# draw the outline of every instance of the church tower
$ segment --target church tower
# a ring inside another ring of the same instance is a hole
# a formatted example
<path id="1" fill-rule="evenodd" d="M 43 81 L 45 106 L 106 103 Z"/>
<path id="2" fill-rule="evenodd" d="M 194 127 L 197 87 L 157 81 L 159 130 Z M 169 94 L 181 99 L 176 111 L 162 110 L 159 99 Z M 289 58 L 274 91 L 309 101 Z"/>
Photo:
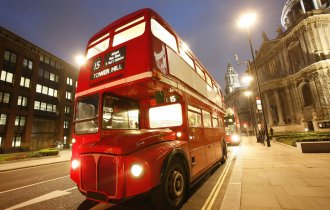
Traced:
<path id="1" fill-rule="evenodd" d="M 239 81 L 238 74 L 235 70 L 230 62 L 228 62 L 227 72 L 225 76 L 226 80 L 226 85 L 225 90 L 226 94 L 230 94 L 232 92 L 236 89 L 240 87 L 241 87 Z"/>

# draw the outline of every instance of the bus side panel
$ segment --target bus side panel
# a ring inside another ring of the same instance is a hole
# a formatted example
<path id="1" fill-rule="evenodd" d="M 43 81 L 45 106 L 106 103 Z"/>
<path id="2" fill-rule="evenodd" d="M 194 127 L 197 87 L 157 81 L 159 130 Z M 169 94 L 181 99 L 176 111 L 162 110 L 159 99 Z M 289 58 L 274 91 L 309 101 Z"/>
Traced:
<path id="1" fill-rule="evenodd" d="M 193 127 L 188 129 L 190 138 L 189 141 L 189 149 L 191 158 L 192 166 L 192 177 L 198 176 L 203 170 L 206 167 L 207 163 L 204 134 L 204 128 L 197 128 Z"/>
<path id="2" fill-rule="evenodd" d="M 209 165 L 215 162 L 216 159 L 215 152 L 214 138 L 213 131 L 215 129 L 211 128 L 204 128 L 204 134 L 206 145 L 206 150 L 207 164 Z"/>

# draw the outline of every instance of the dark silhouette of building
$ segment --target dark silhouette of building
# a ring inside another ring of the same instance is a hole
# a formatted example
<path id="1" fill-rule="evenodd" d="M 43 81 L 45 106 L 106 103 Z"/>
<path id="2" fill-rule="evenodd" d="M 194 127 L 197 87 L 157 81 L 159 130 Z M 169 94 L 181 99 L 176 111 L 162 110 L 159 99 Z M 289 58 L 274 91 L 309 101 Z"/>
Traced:
<path id="1" fill-rule="evenodd" d="M 71 140 L 71 125 L 73 113 L 73 101 L 75 93 L 78 70 L 74 67 L 44 50 L 9 31 L 2 27 L 0 27 L 0 114 L 0 153 L 19 151 L 33 150 L 52 146 L 59 142 L 68 145 Z"/>

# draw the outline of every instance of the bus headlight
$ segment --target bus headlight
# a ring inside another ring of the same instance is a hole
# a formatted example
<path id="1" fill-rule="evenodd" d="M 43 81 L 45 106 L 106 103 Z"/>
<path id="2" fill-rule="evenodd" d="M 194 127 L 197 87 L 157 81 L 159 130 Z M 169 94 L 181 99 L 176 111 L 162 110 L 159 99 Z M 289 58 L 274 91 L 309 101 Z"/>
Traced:
<path id="1" fill-rule="evenodd" d="M 76 139 L 74 138 L 72 138 L 72 141 L 71 141 L 73 145 L 76 141 Z"/>
<path id="2" fill-rule="evenodd" d="M 237 135 L 232 135 L 232 139 L 234 142 L 238 142 L 239 140 L 239 136 Z"/>
<path id="3" fill-rule="evenodd" d="M 80 167 L 80 161 L 75 159 L 76 160 L 72 160 L 71 163 L 71 168 L 74 170 Z"/>
<path id="4" fill-rule="evenodd" d="M 136 163 L 132 164 L 132 165 L 130 169 L 130 171 L 133 177 L 138 178 L 142 176 L 144 169 L 142 165 L 137 163 Z"/>

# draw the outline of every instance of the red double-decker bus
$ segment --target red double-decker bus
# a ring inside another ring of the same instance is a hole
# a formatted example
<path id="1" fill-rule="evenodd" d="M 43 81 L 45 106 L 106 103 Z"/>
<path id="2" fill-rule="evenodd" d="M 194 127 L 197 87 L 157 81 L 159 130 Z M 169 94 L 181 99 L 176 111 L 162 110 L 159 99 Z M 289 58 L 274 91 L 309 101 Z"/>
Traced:
<path id="1" fill-rule="evenodd" d="M 95 35 L 89 40 L 86 51 L 87 62 L 80 70 L 75 101 L 74 129 L 71 166 L 71 178 L 77 185 L 79 189 L 88 199 L 104 202 L 117 202 L 150 191 L 157 209 L 176 209 L 182 206 L 189 188 L 206 172 L 218 163 L 226 161 L 227 153 L 223 121 L 224 115 L 223 98 L 220 87 L 194 55 L 169 25 L 151 9 L 142 9 L 113 22 Z"/>

